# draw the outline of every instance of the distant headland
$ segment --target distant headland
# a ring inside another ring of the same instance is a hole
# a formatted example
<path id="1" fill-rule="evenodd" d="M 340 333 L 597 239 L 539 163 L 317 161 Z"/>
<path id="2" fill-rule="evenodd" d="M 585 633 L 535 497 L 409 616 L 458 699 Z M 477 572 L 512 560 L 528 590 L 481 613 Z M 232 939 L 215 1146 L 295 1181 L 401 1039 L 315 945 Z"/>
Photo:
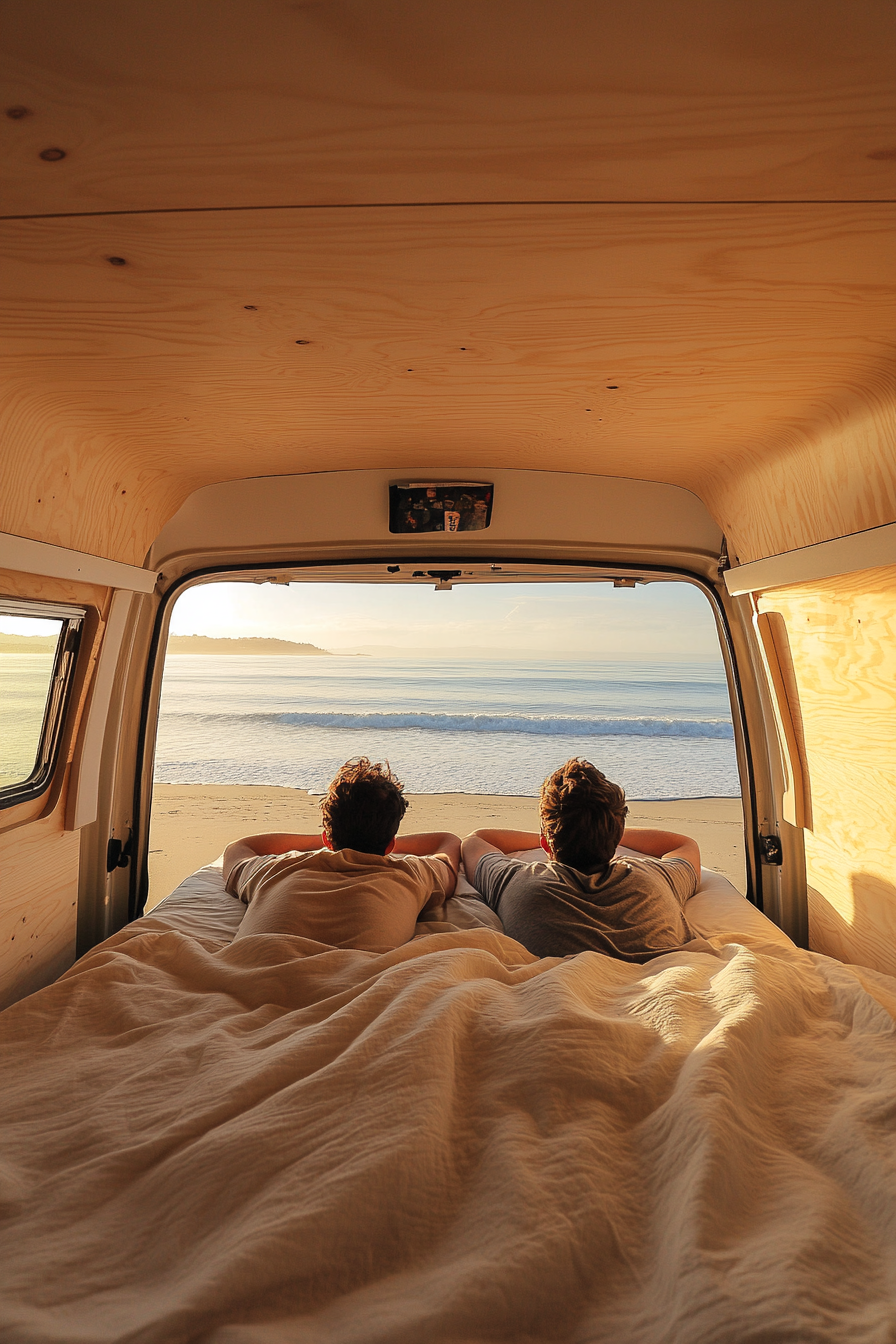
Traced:
<path id="1" fill-rule="evenodd" d="M 308 643 L 301 643 L 274 638 L 258 637 L 218 638 L 195 635 L 181 636 L 173 635 L 168 638 L 167 652 L 171 654 L 244 655 L 332 656 L 331 652 Z"/>
<path id="2" fill-rule="evenodd" d="M 34 654 L 54 653 L 58 642 L 58 636 L 32 636 L 11 634 L 0 632 L 0 653 Z"/>

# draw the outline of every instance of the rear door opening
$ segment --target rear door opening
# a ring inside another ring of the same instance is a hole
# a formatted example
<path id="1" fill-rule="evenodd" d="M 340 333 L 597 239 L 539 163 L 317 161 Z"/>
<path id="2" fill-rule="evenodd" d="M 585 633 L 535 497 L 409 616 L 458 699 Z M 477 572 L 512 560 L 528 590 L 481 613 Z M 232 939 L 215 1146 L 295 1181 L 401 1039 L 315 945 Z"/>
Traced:
<path id="1" fill-rule="evenodd" d="M 185 588 L 171 610 L 154 761 L 147 909 L 236 836 L 262 830 L 315 829 L 319 796 L 342 761 L 360 755 L 389 760 L 413 798 L 405 829 L 442 825 L 462 832 L 485 824 L 537 830 L 537 794 L 544 776 L 570 756 L 585 756 L 626 789 L 633 822 L 698 833 L 706 866 L 718 868 L 743 892 L 747 891 L 739 741 L 742 732 L 720 616 L 703 585 L 668 573 L 595 571 L 592 567 L 403 561 L 399 564 L 228 575 Z"/>

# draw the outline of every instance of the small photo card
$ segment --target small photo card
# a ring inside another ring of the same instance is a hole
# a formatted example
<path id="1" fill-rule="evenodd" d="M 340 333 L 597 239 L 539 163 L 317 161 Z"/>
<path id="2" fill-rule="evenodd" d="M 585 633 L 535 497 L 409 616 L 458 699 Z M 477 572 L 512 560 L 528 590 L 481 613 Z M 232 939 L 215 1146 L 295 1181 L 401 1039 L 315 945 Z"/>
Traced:
<path id="1" fill-rule="evenodd" d="M 480 482 L 409 482 L 390 485 L 389 531 L 393 533 L 467 532 L 484 530 L 490 525 L 494 488 L 493 484 Z"/>

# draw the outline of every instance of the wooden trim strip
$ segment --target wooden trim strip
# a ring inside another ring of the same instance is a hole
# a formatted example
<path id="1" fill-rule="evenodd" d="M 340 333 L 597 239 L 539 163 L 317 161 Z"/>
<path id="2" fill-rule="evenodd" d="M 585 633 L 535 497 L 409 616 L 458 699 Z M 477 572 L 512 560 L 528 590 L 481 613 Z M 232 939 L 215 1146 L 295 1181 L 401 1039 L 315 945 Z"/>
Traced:
<path id="1" fill-rule="evenodd" d="M 78 581 L 132 592 L 151 593 L 155 588 L 157 576 L 154 571 L 7 533 L 0 533 L 0 568 L 47 577 Z"/>
<path id="2" fill-rule="evenodd" d="M 133 598 L 131 593 L 119 589 L 113 595 L 103 635 L 88 708 L 75 752 L 69 784 L 64 827 L 66 831 L 77 830 L 97 819 L 102 752 L 116 671 Z"/>
<path id="3" fill-rule="evenodd" d="M 729 594 L 735 596 L 830 578 L 850 573 L 896 564 L 896 523 L 892 523 L 751 562 L 725 571 L 724 578 Z"/>

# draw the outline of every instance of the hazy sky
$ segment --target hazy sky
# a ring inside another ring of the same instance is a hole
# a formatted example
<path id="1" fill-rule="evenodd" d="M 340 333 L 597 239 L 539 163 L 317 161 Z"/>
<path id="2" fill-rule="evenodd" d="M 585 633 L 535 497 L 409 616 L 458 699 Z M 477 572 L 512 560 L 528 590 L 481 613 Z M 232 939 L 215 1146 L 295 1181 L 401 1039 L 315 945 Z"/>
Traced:
<path id="1" fill-rule="evenodd" d="M 614 658 L 629 656 L 701 660 L 719 658 L 719 643 L 709 603 L 698 589 L 680 581 L 617 590 L 607 583 L 551 584 L 459 585 L 443 593 L 431 587 L 364 584 L 294 584 L 288 587 L 231 583 L 208 584 L 191 589 L 176 602 L 171 624 L 171 633 L 219 636 L 270 636 L 311 643 L 334 652 L 394 650 L 395 654 L 443 654 L 455 649 L 466 657 L 480 650 L 486 657 L 561 653 Z"/>
<path id="2" fill-rule="evenodd" d="M 0 615 L 0 633 L 19 634 L 28 636 L 41 635 L 57 635 L 61 627 L 61 623 L 57 620 L 45 620 L 33 618 L 20 618 Z"/>

